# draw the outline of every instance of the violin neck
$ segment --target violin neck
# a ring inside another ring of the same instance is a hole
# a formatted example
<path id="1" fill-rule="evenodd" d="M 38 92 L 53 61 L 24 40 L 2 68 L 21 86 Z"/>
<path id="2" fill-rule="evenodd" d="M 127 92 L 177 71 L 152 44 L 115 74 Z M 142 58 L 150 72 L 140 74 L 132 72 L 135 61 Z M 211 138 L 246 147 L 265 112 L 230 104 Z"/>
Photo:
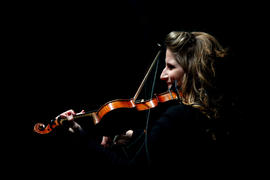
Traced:
<path id="1" fill-rule="evenodd" d="M 95 111 L 89 111 L 91 112 L 86 112 L 83 114 L 78 114 L 73 116 L 73 118 L 74 120 L 86 117 L 93 117 L 93 116 L 95 113 Z M 60 124 L 63 124 L 64 121 L 69 120 L 66 118 L 61 118 L 59 121 Z"/>
<path id="2" fill-rule="evenodd" d="M 96 111 L 88 111 L 90 112 L 86 112 L 82 114 L 77 114 L 73 116 L 73 118 L 74 120 L 86 117 L 91 117 L 93 121 L 93 122 L 95 125 L 99 123 L 101 118 L 98 117 L 100 116 L 98 116 Z M 68 120 L 67 118 L 63 118 L 59 120 L 58 124 L 63 124 L 64 121 Z"/>

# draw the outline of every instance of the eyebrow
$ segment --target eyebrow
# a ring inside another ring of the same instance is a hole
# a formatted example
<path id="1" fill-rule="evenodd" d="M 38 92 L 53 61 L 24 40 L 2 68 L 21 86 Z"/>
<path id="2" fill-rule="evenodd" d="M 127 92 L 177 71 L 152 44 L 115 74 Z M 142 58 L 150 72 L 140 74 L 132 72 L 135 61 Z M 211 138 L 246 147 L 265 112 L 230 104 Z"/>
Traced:
<path id="1" fill-rule="evenodd" d="M 166 62 L 165 60 L 165 64 L 176 65 L 176 61 L 175 60 L 170 58 L 171 59 L 168 59 Z M 169 61 L 168 60 L 173 60 L 171 61 L 167 62 Z"/>

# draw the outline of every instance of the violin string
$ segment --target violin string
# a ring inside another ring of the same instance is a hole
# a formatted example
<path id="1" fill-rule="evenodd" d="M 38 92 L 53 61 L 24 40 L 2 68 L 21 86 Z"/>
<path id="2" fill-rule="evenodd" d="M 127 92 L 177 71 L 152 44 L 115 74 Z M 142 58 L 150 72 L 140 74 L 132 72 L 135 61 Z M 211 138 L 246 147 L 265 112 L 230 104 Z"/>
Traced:
<path id="1" fill-rule="evenodd" d="M 147 115 L 146 125 L 145 130 L 145 148 L 147 160 L 149 167 L 151 164 L 151 160 L 149 151 L 148 146 L 148 132 L 149 124 L 150 116 L 151 108 L 149 108 Z M 159 61 L 160 60 L 158 57 L 158 59 L 155 65 L 156 65 L 155 70 L 154 77 L 151 90 L 151 99 L 152 99 L 154 91 L 156 80 L 157 73 L 158 69 Z M 160 54 L 160 51 L 159 52 Z"/>

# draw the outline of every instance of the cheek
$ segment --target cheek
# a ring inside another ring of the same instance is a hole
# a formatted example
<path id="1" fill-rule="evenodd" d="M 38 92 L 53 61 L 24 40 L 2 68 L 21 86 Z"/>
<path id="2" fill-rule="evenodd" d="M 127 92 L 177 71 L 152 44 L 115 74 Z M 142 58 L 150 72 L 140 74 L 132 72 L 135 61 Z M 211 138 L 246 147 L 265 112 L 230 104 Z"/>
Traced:
<path id="1" fill-rule="evenodd" d="M 185 73 L 181 70 L 182 71 L 179 71 L 175 74 L 174 79 L 175 80 L 177 80 L 178 82 L 179 87 L 182 83 L 183 78 L 184 74 Z"/>

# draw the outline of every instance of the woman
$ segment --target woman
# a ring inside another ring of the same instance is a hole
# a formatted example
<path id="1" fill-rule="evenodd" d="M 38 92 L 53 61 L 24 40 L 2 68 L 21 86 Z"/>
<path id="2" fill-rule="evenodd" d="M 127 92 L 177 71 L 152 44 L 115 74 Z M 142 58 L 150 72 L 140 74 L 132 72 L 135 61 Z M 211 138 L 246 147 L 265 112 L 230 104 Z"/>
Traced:
<path id="1" fill-rule="evenodd" d="M 224 100 L 222 91 L 218 86 L 217 72 L 216 68 L 218 64 L 226 54 L 226 51 L 212 35 L 204 32 L 183 32 L 173 31 L 168 34 L 165 39 L 166 52 L 165 67 L 161 74 L 160 79 L 166 82 L 169 89 L 175 86 L 181 95 L 181 101 L 175 104 L 170 106 L 162 113 L 160 117 L 152 122 L 146 136 L 142 136 L 148 140 L 141 141 L 145 148 L 140 149 L 134 153 L 132 157 L 126 157 L 112 152 L 110 148 L 106 148 L 111 143 L 110 138 L 104 136 L 101 143 L 102 146 L 91 143 L 90 148 L 99 154 L 100 157 L 113 165 L 131 165 L 147 167 L 164 167 L 164 164 L 168 165 L 178 163 L 185 164 L 185 167 L 195 167 L 203 164 L 203 162 L 212 162 L 225 156 L 217 156 L 219 152 L 219 145 L 223 145 L 227 137 L 228 133 L 222 124 L 224 119 Z M 129 130 L 125 135 L 119 136 L 117 140 L 113 141 L 114 144 L 127 144 L 127 140 L 133 141 L 142 134 L 146 133 L 143 131 L 137 131 Z M 72 121 L 75 113 L 72 109 L 59 115 L 62 117 L 66 117 L 71 121 L 70 131 L 74 132 L 78 130 L 83 131 L 79 124 Z"/>

